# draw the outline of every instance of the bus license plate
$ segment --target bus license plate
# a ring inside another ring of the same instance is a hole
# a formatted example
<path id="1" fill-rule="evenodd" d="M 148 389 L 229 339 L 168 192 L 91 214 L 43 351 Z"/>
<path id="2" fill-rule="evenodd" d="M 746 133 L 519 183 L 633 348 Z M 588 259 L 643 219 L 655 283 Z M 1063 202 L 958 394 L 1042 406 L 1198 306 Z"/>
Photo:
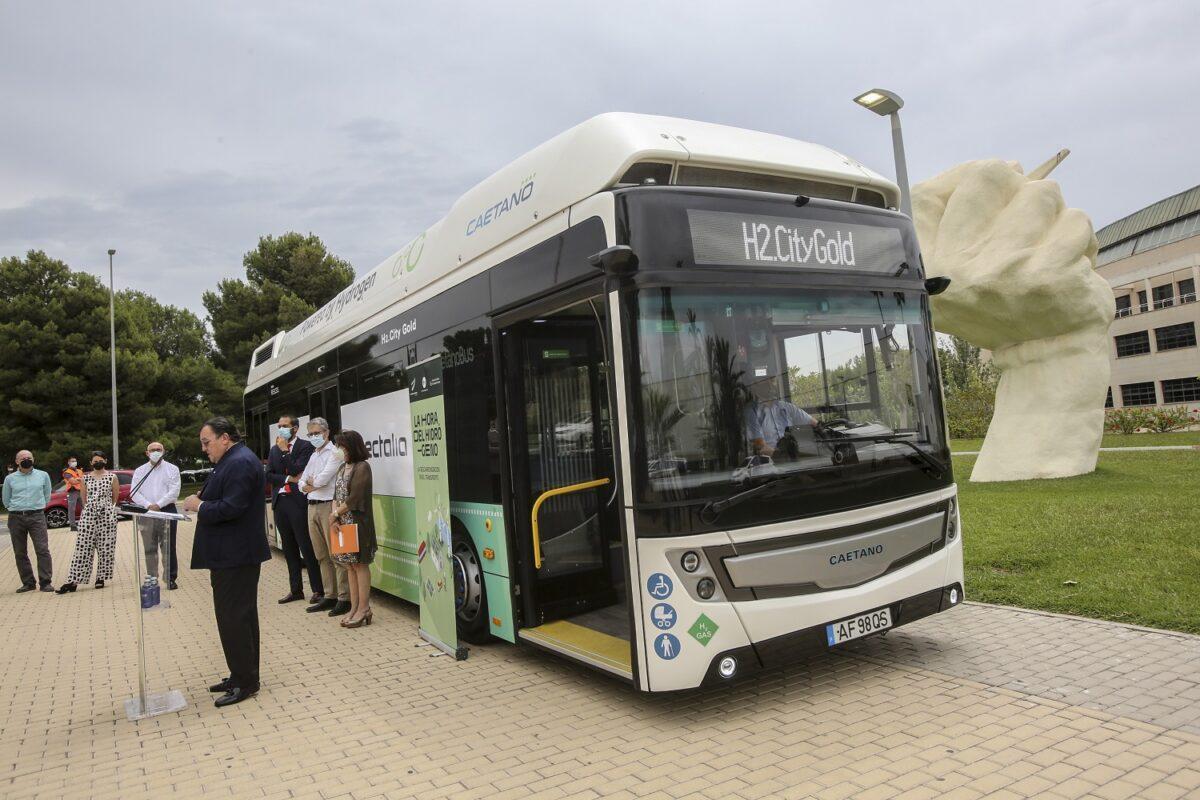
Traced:
<path id="1" fill-rule="evenodd" d="M 827 643 L 831 646 L 890 628 L 892 624 L 889 608 L 879 610 L 866 613 L 855 617 L 826 625 Z"/>

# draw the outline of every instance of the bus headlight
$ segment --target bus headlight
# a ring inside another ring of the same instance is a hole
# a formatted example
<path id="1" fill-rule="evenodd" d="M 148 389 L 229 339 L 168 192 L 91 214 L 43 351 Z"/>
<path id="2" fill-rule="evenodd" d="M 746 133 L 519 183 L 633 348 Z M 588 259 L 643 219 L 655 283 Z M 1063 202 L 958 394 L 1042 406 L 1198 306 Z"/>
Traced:
<path id="1" fill-rule="evenodd" d="M 704 600 L 710 599 L 714 596 L 716 588 L 715 580 L 709 578 L 702 578 L 696 585 L 697 594 Z"/>
<path id="2" fill-rule="evenodd" d="M 681 558 L 681 566 L 685 572 L 692 573 L 696 571 L 700 565 L 700 556 L 694 551 L 686 551 Z"/>
<path id="3" fill-rule="evenodd" d="M 737 662 L 735 658 L 731 656 L 725 656 L 720 661 L 718 665 L 718 671 L 721 676 L 727 679 L 733 677 L 737 669 Z"/>

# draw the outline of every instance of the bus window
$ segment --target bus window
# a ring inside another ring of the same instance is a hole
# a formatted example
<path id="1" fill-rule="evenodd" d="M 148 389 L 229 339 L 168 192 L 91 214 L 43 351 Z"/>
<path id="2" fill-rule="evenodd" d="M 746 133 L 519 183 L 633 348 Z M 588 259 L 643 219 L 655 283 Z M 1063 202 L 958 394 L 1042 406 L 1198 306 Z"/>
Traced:
<path id="1" fill-rule="evenodd" d="M 309 390 L 309 414 L 310 418 L 319 416 L 325 418 L 328 423 L 331 436 L 340 430 L 340 405 L 338 401 L 338 385 L 334 383 L 326 386 Z"/>

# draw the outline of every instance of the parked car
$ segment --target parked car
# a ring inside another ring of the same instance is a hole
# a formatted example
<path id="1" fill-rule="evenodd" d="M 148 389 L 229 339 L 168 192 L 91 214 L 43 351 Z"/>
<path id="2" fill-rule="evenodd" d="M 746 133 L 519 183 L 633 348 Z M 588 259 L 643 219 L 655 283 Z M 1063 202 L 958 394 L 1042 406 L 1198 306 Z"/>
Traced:
<path id="1" fill-rule="evenodd" d="M 51 499 L 45 509 L 48 528 L 60 528 L 68 526 L 68 511 L 67 494 L 65 481 L 61 481 L 52 488 Z M 110 470 L 117 476 L 120 486 L 119 502 L 129 502 L 132 485 L 133 470 Z M 82 512 L 82 502 L 76 506 L 76 520 Z"/>
<path id="2" fill-rule="evenodd" d="M 180 475 L 182 484 L 203 483 L 212 474 L 213 468 L 201 468 L 195 469 L 181 470 Z"/>
<path id="3" fill-rule="evenodd" d="M 754 478 L 772 476 L 778 473 L 773 461 L 770 457 L 763 455 L 754 455 L 747 458 L 742 465 L 734 470 L 732 476 L 732 481 L 740 487 L 744 487 Z"/>

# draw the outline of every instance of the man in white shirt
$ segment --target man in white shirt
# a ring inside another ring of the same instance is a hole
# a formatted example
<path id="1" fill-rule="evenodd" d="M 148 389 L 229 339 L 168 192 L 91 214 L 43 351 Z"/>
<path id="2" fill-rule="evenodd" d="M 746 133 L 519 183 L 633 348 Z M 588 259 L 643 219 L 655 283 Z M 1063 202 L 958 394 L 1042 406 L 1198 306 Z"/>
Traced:
<path id="1" fill-rule="evenodd" d="M 132 478 L 131 502 L 152 511 L 175 512 L 181 486 L 180 471 L 176 466 L 164 460 L 164 446 L 158 442 L 151 442 L 146 449 L 147 462 L 136 469 Z M 142 519 L 139 524 L 146 560 L 146 575 L 159 577 L 159 551 L 169 570 L 168 583 L 170 589 L 177 589 L 178 567 L 176 548 L 177 521 Z"/>
<path id="2" fill-rule="evenodd" d="M 308 612 L 328 611 L 330 617 L 345 615 L 351 608 L 347 570 L 345 566 L 338 564 L 331 559 L 329 539 L 329 521 L 332 509 L 335 476 L 342 463 L 341 456 L 330 440 L 328 421 L 321 417 L 314 417 L 307 424 L 308 440 L 315 448 L 299 481 L 300 489 L 307 497 L 309 533 L 314 553 L 320 566 L 325 599 L 307 607 Z"/>

